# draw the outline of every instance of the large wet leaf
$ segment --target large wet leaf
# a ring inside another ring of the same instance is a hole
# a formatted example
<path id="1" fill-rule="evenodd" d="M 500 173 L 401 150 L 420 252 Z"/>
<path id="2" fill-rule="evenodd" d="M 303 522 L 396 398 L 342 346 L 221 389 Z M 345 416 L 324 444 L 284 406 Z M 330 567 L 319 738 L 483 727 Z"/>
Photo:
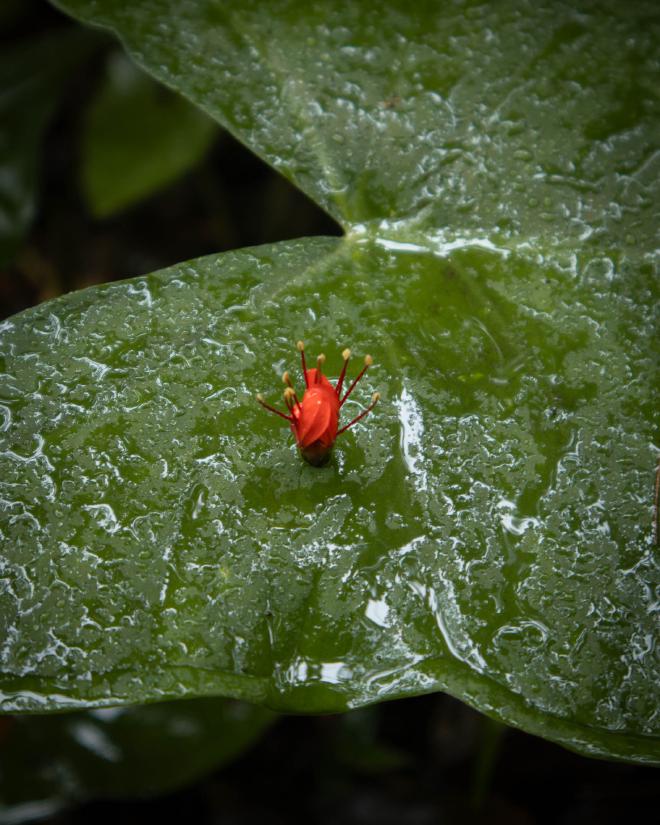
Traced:
<path id="1" fill-rule="evenodd" d="M 143 279 L 81 292 L 28 311 L 3 325 L 5 430 L 2 472 L 4 499 L 3 691 L 6 710 L 47 709 L 212 693 L 239 696 L 289 710 L 336 710 L 380 699 L 444 688 L 505 719 L 585 750 L 650 759 L 657 690 L 649 641 L 654 631 L 650 584 L 651 416 L 650 297 L 644 274 L 623 267 L 601 290 L 602 269 L 592 264 L 576 273 L 546 267 L 537 283 L 538 264 L 468 247 L 442 257 L 329 239 L 294 242 L 203 259 Z M 333 464 L 322 471 L 300 462 L 286 427 L 254 404 L 255 389 L 277 396 L 281 369 L 293 366 L 295 335 L 306 337 L 312 350 L 337 342 L 328 352 L 330 373 L 340 365 L 337 349 L 347 343 L 378 358 L 362 398 L 377 387 L 385 399 L 375 418 L 342 439 Z"/>
<path id="2" fill-rule="evenodd" d="M 574 2 L 529 3 L 521 0 L 492 4 L 469 0 L 412 4 L 406 0 L 325 3 L 306 0 L 145 0 L 137 5 L 115 0 L 57 0 L 58 5 L 93 23 L 106 25 L 117 31 L 134 57 L 163 82 L 177 89 L 223 123 L 348 227 L 373 221 L 382 235 L 423 233 L 425 245 L 438 242 L 444 233 L 507 238 L 545 250 L 550 243 L 568 247 L 638 250 L 639 242 L 657 232 L 658 203 L 652 198 L 660 173 L 657 145 L 660 75 L 657 4 L 651 0 L 623 8 L 614 0 L 578 8 Z"/>
<path id="3" fill-rule="evenodd" d="M 16 823 L 40 819 L 56 811 L 91 797 L 145 797 L 174 790 L 232 761 L 247 749 L 276 717 L 266 709 L 244 703 L 215 699 L 198 699 L 183 702 L 161 703 L 142 707 L 110 708 L 47 716 L 27 716 L 3 719 L 0 728 L 0 823 Z"/>
<path id="4" fill-rule="evenodd" d="M 143 65 L 227 124 L 343 221 L 346 239 L 305 240 L 202 259 L 134 281 L 74 294 L 13 318 L 2 327 L 4 431 L 1 476 L 3 487 L 3 708 L 11 710 L 57 709 L 203 694 L 236 696 L 295 711 L 328 711 L 442 688 L 494 716 L 590 754 L 658 762 L 655 562 L 651 537 L 658 346 L 652 236 L 658 210 L 656 57 L 651 6 L 581 12 L 560 4 L 436 5 L 260 4 L 144 2 L 70 2 L 66 6 L 91 20 L 114 26 Z M 329 372 L 338 371 L 341 348 L 372 352 L 378 362 L 361 393 L 381 390 L 381 407 L 340 441 L 333 464 L 321 470 L 302 464 L 281 421 L 254 405 L 257 389 L 276 400 L 281 370 L 292 367 L 298 337 L 327 352 Z"/>

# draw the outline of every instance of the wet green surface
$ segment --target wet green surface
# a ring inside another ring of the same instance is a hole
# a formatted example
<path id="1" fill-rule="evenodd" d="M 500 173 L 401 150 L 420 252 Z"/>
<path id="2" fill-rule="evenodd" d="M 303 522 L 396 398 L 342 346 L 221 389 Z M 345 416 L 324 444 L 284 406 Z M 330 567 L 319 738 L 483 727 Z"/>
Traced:
<path id="1" fill-rule="evenodd" d="M 9 319 L 2 329 L 4 438 L 2 449 L 4 594 L 3 709 L 36 710 L 205 694 L 237 696 L 295 712 L 332 711 L 402 695 L 445 689 L 498 718 L 588 754 L 658 762 L 657 565 L 650 531 L 657 452 L 658 289 L 652 238 L 657 222 L 657 99 L 650 4 L 621 16 L 602 7 L 597 18 L 555 3 L 546 10 L 521 4 L 391 7 L 351 18 L 351 6 L 275 3 L 266 29 L 251 3 L 239 16 L 225 3 L 168 3 L 70 2 L 66 6 L 88 19 L 113 24 L 148 68 L 224 122 L 343 221 L 346 239 L 307 239 L 201 259 L 140 279 L 74 294 Z M 384 398 L 375 413 L 339 440 L 332 464 L 320 470 L 301 463 L 285 424 L 256 406 L 255 391 L 275 402 L 283 369 L 295 369 L 298 338 L 328 355 L 327 373 L 337 375 L 345 345 L 376 360 L 350 411 L 377 389 Z"/>
<path id="2" fill-rule="evenodd" d="M 319 238 L 203 259 L 142 279 L 77 293 L 20 315 L 3 326 L 5 442 L 1 460 L 5 492 L 4 709 L 29 710 L 219 692 L 302 712 L 335 710 L 388 697 L 445 688 L 511 721 L 580 746 L 641 758 L 649 755 L 657 695 L 650 532 L 654 395 L 647 380 L 631 382 L 628 375 L 651 376 L 650 297 L 643 276 L 612 279 L 602 294 L 588 276 L 547 268 L 540 284 L 529 278 L 530 265 L 509 256 L 473 249 L 457 250 L 447 257 L 389 252 L 378 245 Z M 296 366 L 295 337 L 328 352 L 328 374 L 338 373 L 341 346 L 372 352 L 378 360 L 351 412 L 377 388 L 384 398 L 376 414 L 339 440 L 332 464 L 321 471 L 301 462 L 286 426 L 253 402 L 256 389 L 276 402 L 282 369 Z M 394 319 L 390 307 L 406 307 Z"/>
<path id="3" fill-rule="evenodd" d="M 150 0 L 132 5 L 120 0 L 67 0 L 57 4 L 85 20 L 114 28 L 135 58 L 161 80 L 184 94 L 228 127 L 253 150 L 296 183 L 346 227 L 373 221 L 382 235 L 424 233 L 425 244 L 441 241 L 444 235 L 510 239 L 539 253 L 550 247 L 638 251 L 657 230 L 660 163 L 657 146 L 660 99 L 660 21 L 655 1 L 637 2 L 625 8 L 614 0 L 598 3 L 508 1 L 496 4 L 477 2 L 336 2 L 332 4 L 302 0 L 192 0 Z"/>

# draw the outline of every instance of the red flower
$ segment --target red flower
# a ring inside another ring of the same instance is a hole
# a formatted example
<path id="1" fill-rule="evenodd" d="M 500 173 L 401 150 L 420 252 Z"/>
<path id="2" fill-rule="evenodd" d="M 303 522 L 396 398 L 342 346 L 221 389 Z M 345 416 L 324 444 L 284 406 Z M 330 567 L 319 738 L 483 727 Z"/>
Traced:
<path id="1" fill-rule="evenodd" d="M 342 354 L 344 362 L 340 376 L 334 388 L 322 371 L 322 366 L 325 361 L 325 355 L 318 355 L 317 368 L 307 369 L 303 342 L 299 340 L 297 347 L 301 354 L 302 368 L 306 389 L 301 403 L 296 395 L 288 372 L 283 373 L 283 382 L 287 385 L 283 395 L 289 412 L 288 416 L 265 402 L 261 394 L 257 395 L 257 401 L 270 411 L 289 421 L 297 443 L 304 458 L 315 467 L 325 463 L 328 459 L 337 436 L 344 432 L 370 412 L 380 398 L 379 393 L 374 393 L 369 407 L 339 430 L 339 416 L 341 408 L 357 384 L 373 361 L 370 355 L 365 356 L 364 367 L 352 383 L 342 398 L 341 393 L 348 363 L 351 353 L 347 348 Z"/>

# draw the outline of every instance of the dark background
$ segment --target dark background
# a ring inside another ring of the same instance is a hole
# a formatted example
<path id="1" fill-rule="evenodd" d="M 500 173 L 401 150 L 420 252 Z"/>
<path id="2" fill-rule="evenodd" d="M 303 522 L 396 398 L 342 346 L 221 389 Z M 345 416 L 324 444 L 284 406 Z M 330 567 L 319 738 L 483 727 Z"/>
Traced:
<path id="1" fill-rule="evenodd" d="M 534 823 L 561 823 L 567 825 L 656 822 L 659 802 L 657 769 L 590 760 L 522 732 L 503 728 L 494 749 L 489 746 L 494 735 L 480 715 L 452 697 L 437 695 L 392 702 L 339 717 L 287 717 L 279 721 L 249 753 L 231 766 L 172 796 L 142 803 L 97 803 L 51 822 L 138 825 L 153 816 L 163 822 L 192 822 L 219 825 L 289 825 L 296 823 L 327 825 L 457 825 L 461 823 L 491 823 L 495 825 L 530 825 Z"/>
<path id="2" fill-rule="evenodd" d="M 658 774 L 654 769 L 590 760 L 518 731 L 499 728 L 451 697 L 437 695 L 393 702 L 340 716 L 283 718 L 272 727 L 249 752 L 228 767 L 171 796 L 139 801 L 96 801 L 49 818 L 49 823 L 142 823 L 153 816 L 161 822 L 221 823 L 227 825 L 296 823 L 406 825 L 473 822 L 504 823 L 607 823 L 656 821 L 659 809 Z M 84 111 L 97 86 L 108 54 L 115 47 L 108 41 L 69 85 L 47 130 L 40 157 L 37 219 L 12 261 L 0 270 L 0 319 L 60 294 L 105 281 L 137 275 L 203 254 L 308 235 L 342 234 L 337 223 L 222 130 L 204 160 L 177 182 L 113 218 L 95 221 L 86 206 L 80 187 L 80 130 Z M 0 49 L 70 23 L 43 1 L 19 2 L 0 24 Z"/>

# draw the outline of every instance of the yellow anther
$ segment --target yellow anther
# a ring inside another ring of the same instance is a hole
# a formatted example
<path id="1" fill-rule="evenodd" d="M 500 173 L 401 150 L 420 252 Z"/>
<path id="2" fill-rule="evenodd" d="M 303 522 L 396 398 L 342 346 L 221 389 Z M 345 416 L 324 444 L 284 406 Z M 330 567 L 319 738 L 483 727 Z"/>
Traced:
<path id="1" fill-rule="evenodd" d="M 364 362 L 365 366 L 369 367 L 373 365 L 373 360 L 372 356 L 367 354 L 365 357 Z"/>
<path id="2" fill-rule="evenodd" d="M 344 361 L 348 361 L 351 355 L 351 350 L 347 348 L 342 352 L 342 357 Z"/>
<path id="3" fill-rule="evenodd" d="M 381 397 L 379 392 L 375 392 L 372 396 L 372 404 L 374 404 L 380 400 L 380 396 Z"/>
<path id="4" fill-rule="evenodd" d="M 287 387 L 284 391 L 283 396 L 284 398 L 287 402 L 295 397 L 295 392 L 292 387 Z"/>
<path id="5" fill-rule="evenodd" d="M 285 371 L 282 376 L 282 380 L 284 384 L 290 387 L 292 386 L 292 382 L 289 374 L 288 371 Z"/>
<path id="6" fill-rule="evenodd" d="M 305 348 L 302 340 L 298 341 L 296 346 L 297 346 L 298 351 L 303 352 Z"/>
<path id="7" fill-rule="evenodd" d="M 261 393 L 257 393 L 256 396 L 256 400 L 261 403 L 265 400 L 263 395 Z"/>
<path id="8" fill-rule="evenodd" d="M 317 358 L 317 367 L 319 368 L 324 364 L 326 360 L 326 356 L 324 354 L 320 354 Z"/>

